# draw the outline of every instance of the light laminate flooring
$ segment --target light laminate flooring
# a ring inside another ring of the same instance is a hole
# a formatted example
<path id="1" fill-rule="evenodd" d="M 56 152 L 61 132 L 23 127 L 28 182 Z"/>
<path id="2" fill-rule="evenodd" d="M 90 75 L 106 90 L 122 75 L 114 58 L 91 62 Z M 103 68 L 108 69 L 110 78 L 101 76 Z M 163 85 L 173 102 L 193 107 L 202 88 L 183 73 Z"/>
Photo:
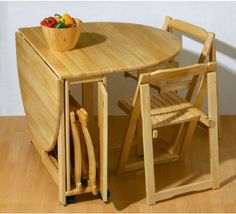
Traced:
<path id="1" fill-rule="evenodd" d="M 118 176 L 114 175 L 121 145 L 127 126 L 127 118 L 123 117 L 109 117 L 109 189 L 111 193 L 109 203 L 105 203 L 100 199 L 89 194 L 77 196 L 77 203 L 63 206 L 58 202 L 58 191 L 57 187 L 44 166 L 39 155 L 27 136 L 27 123 L 25 117 L 0 117 L 0 212 L 105 212 L 201 212 L 236 212 L 236 116 L 222 116 L 221 121 L 222 134 L 220 145 L 220 174 L 221 188 L 217 190 L 209 190 L 191 194 L 187 194 L 157 203 L 153 206 L 147 207 L 145 197 L 145 190 L 144 171 L 140 170 Z M 170 186 L 183 184 L 204 179 L 209 176 L 208 145 L 208 134 L 204 129 L 198 128 L 195 134 L 187 159 L 183 162 L 161 165 L 155 167 L 157 190 L 166 188 Z"/>

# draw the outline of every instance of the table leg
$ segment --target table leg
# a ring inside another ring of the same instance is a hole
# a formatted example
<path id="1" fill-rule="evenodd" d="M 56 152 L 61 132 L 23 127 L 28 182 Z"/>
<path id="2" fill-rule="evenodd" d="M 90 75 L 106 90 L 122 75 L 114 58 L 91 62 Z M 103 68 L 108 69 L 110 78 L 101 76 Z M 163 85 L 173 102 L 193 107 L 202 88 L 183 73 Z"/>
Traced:
<path id="1" fill-rule="evenodd" d="M 70 128 L 69 111 L 69 82 L 67 81 L 65 81 L 65 125 L 66 149 L 66 183 L 67 191 L 70 191 L 71 189 L 71 170 L 70 153 Z"/>
<path id="2" fill-rule="evenodd" d="M 65 205 L 66 203 L 66 195 L 65 197 L 66 188 L 65 163 L 66 163 L 65 156 L 65 116 L 64 109 L 64 105 L 63 103 L 61 113 L 60 126 L 58 140 L 58 180 L 59 196 L 59 200 L 61 204 Z M 62 101 L 64 104 L 64 90 L 63 88 L 62 97 Z"/>
<path id="3" fill-rule="evenodd" d="M 99 163 L 100 171 L 100 175 L 99 173 L 100 179 L 100 191 L 103 201 L 107 201 L 108 200 L 107 196 L 108 186 L 107 176 L 108 166 L 108 162 L 107 158 L 108 154 L 108 144 L 107 140 L 108 136 L 108 98 L 106 89 L 103 82 L 98 82 L 98 122 L 99 132 L 100 152 L 100 165 Z"/>

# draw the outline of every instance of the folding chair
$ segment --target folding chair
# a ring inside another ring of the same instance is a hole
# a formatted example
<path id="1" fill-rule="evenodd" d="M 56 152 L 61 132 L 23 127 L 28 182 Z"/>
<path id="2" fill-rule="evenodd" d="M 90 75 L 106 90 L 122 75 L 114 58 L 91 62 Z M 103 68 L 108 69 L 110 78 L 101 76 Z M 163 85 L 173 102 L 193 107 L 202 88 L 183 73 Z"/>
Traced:
<path id="1" fill-rule="evenodd" d="M 199 53 L 198 62 L 195 63 L 203 63 L 209 61 L 216 61 L 216 57 L 214 39 L 215 36 L 214 33 L 208 32 L 204 29 L 198 26 L 176 19 L 172 19 L 171 17 L 167 16 L 164 21 L 162 29 L 169 32 L 177 31 L 190 38 L 198 41 L 203 44 L 201 52 Z M 176 80 L 160 81 L 150 84 L 151 87 L 156 89 L 162 93 L 170 91 L 187 90 L 186 99 L 190 102 L 195 98 L 194 89 L 196 84 L 200 84 L 202 80 L 202 76 L 197 75 L 192 79 L 179 82 L 174 81 Z M 184 124 L 176 127 L 176 133 L 172 137 L 172 139 L 176 139 L 174 144 L 163 143 L 162 147 L 170 153 L 174 154 L 174 150 L 175 144 L 179 144 L 179 141 L 183 141 L 186 140 L 186 131 L 188 128 L 188 124 Z M 178 65 L 175 59 L 165 63 L 165 64 L 137 72 L 137 74 L 133 73 L 126 74 L 126 76 L 132 77 L 134 79 L 138 79 L 140 74 L 150 72 L 154 69 L 158 70 L 160 69 L 177 67 Z M 123 100 L 119 102 L 119 107 L 129 114 L 130 110 L 129 105 Z M 141 141 L 138 140 L 137 147 L 137 155 L 141 155 L 143 154 Z M 204 99 L 200 99 L 198 103 L 196 104 L 198 108 L 202 107 Z M 137 128 L 137 133 L 141 133 L 138 130 Z M 141 139 L 138 136 L 137 139 Z"/>
<path id="2" fill-rule="evenodd" d="M 125 140 L 123 145 L 118 168 L 118 173 L 123 172 L 130 152 L 138 120 L 141 114 L 143 140 L 144 156 L 145 179 L 146 187 L 147 204 L 150 205 L 158 201 L 162 200 L 181 194 L 194 191 L 198 191 L 210 188 L 214 189 L 219 187 L 219 168 L 218 145 L 218 122 L 217 95 L 216 72 L 216 62 L 211 62 L 206 64 L 197 64 L 184 67 L 160 70 L 145 74 L 140 75 L 133 100 L 131 107 L 131 116 Z M 210 164 L 211 178 L 208 180 L 185 185 L 162 191 L 156 194 L 155 189 L 154 164 L 155 160 L 153 156 L 152 130 L 162 127 L 177 124 L 183 124 L 188 123 L 185 140 L 183 144 L 176 145 L 177 154 L 182 155 L 187 151 L 195 129 L 198 122 L 204 124 L 209 129 L 210 159 Z M 194 103 L 192 103 L 178 95 L 175 91 L 160 93 L 158 95 L 150 96 L 150 84 L 154 82 L 170 80 L 175 80 L 177 83 L 183 81 L 183 78 L 192 78 L 193 80 L 201 74 L 203 77 L 203 81 L 199 85 L 195 83 L 194 91 L 197 91 Z M 208 95 L 208 115 L 204 114 L 199 107 L 199 103 L 206 95 L 206 91 Z M 136 165 L 133 167 L 137 169 Z"/>

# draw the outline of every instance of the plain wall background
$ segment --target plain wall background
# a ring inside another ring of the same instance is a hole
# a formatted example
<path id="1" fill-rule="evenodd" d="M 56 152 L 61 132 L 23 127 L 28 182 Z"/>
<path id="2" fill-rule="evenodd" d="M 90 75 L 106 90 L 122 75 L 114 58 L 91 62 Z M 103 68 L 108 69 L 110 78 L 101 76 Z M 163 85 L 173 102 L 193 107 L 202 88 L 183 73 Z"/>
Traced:
<path id="1" fill-rule="evenodd" d="M 216 33 L 217 47 L 219 94 L 221 114 L 236 114 L 236 50 L 236 29 L 235 25 L 236 15 L 235 10 L 236 6 L 236 2 L 134 2 L 97 2 L 0 2 L 0 13 L 2 18 L 2 22 L 0 26 L 0 115 L 23 115 L 24 112 L 20 94 L 17 71 L 15 51 L 15 41 L 14 34 L 19 27 L 37 26 L 42 19 L 55 13 L 70 13 L 73 17 L 78 17 L 85 22 L 92 21 L 109 21 L 137 23 L 159 27 L 161 26 L 165 16 L 167 15 L 187 21 L 203 27 L 208 30 Z M 132 91 L 135 85 L 133 81 L 129 80 L 124 80 L 122 75 L 116 74 L 108 77 L 109 97 L 109 110 L 111 114 L 120 114 L 121 112 L 117 106 L 117 99 L 132 96 Z M 188 63 L 194 61 L 195 53 L 199 52 L 198 48 L 198 44 L 190 44 L 189 40 L 184 40 L 183 48 L 185 53 L 180 58 L 180 62 L 184 57 L 189 60 Z"/>

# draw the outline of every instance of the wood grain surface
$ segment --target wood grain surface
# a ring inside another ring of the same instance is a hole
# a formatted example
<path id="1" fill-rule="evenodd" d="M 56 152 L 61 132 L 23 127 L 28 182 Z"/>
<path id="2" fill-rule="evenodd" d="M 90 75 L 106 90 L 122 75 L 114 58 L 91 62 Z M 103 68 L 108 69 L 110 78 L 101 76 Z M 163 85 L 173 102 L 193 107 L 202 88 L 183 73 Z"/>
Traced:
<path id="1" fill-rule="evenodd" d="M 83 79 L 100 74 L 105 74 L 113 72 L 121 72 L 135 70 L 157 65 L 173 58 L 178 54 L 181 48 L 181 44 L 177 37 L 169 33 L 153 27 L 138 24 L 98 22 L 96 23 L 84 23 L 82 32 L 78 43 L 74 50 L 62 52 L 50 50 L 45 40 L 40 27 L 24 28 L 18 30 L 55 73 L 60 79 L 68 79 L 79 78 Z"/>
<path id="2" fill-rule="evenodd" d="M 20 34 L 16 33 L 16 39 L 17 61 L 18 70 L 21 92 L 24 107 L 28 120 L 28 125 L 30 129 L 34 139 L 39 146 L 45 151 L 49 151 L 53 149 L 56 143 L 59 131 L 60 117 L 62 105 L 62 95 L 61 91 L 62 85 L 62 81 L 57 78 L 50 69 L 25 40 L 21 36 Z"/>

